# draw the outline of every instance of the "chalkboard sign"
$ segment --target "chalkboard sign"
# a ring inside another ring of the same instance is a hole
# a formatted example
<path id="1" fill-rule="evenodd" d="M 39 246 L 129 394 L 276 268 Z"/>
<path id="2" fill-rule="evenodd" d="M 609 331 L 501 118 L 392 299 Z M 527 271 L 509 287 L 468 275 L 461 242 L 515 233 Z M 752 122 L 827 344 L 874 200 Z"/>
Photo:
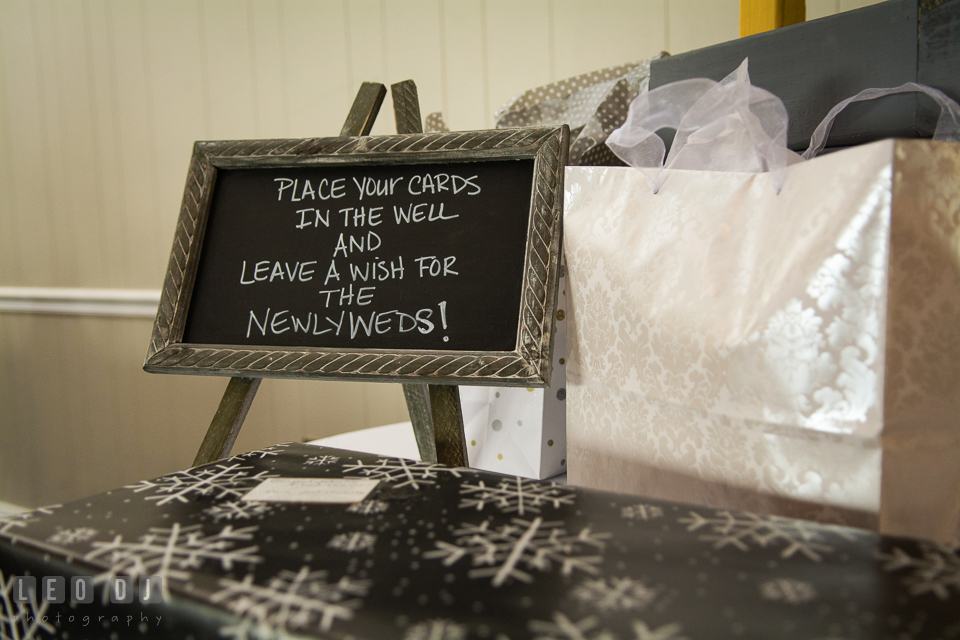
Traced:
<path id="1" fill-rule="evenodd" d="M 549 383 L 561 228 L 562 182 L 568 132 L 563 127 L 398 136 L 196 143 L 153 337 L 144 368 L 152 372 L 242 376 L 319 377 L 410 382 L 542 386 Z"/>
<path id="2" fill-rule="evenodd" d="M 534 161 L 530 160 L 459 163 L 331 167 L 231 169 L 218 172 L 191 306 L 186 321 L 183 342 L 270 346 L 511 351 L 516 343 Z"/>

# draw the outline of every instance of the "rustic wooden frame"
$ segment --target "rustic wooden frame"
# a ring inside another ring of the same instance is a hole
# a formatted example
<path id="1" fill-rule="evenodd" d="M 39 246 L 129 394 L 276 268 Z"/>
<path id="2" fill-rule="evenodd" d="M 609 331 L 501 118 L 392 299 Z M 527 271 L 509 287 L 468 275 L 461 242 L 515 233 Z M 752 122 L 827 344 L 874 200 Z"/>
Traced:
<path id="1" fill-rule="evenodd" d="M 420 134 L 281 140 L 196 142 L 158 311 L 144 367 L 147 372 L 252 377 L 310 377 L 358 381 L 545 387 L 550 383 L 562 224 L 563 175 L 570 131 L 565 127 Z M 189 344 L 182 341 L 217 174 L 219 168 L 291 167 L 372 164 L 419 164 L 498 159 L 534 159 L 534 172 L 516 347 L 511 351 L 469 351 L 357 349 Z"/>

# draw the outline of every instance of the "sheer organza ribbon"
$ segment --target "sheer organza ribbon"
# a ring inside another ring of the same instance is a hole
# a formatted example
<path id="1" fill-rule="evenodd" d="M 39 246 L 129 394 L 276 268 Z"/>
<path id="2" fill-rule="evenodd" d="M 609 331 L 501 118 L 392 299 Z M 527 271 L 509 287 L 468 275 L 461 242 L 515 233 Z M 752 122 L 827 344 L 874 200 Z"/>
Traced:
<path id="1" fill-rule="evenodd" d="M 847 106 L 854 102 L 870 100 L 894 94 L 914 92 L 921 92 L 929 96 L 940 106 L 941 110 L 933 138 L 935 140 L 960 141 L 960 105 L 940 90 L 921 84 L 908 82 L 895 88 L 872 88 L 866 89 L 834 106 L 814 131 L 808 149 L 801 155 L 805 159 L 811 159 L 821 152 L 824 147 L 837 115 Z"/>
<path id="2" fill-rule="evenodd" d="M 638 96 L 631 104 L 625 123 L 608 137 L 607 144 L 620 159 L 644 173 L 656 194 L 666 178 L 665 169 L 681 169 L 752 172 L 771 172 L 775 189 L 778 193 L 783 183 L 785 166 L 799 160 L 797 155 L 786 148 L 788 115 L 782 101 L 775 95 L 750 83 L 746 57 L 738 69 L 719 82 L 703 78 L 684 80 L 662 86 Z M 671 127 L 677 131 L 669 155 L 656 130 Z"/>

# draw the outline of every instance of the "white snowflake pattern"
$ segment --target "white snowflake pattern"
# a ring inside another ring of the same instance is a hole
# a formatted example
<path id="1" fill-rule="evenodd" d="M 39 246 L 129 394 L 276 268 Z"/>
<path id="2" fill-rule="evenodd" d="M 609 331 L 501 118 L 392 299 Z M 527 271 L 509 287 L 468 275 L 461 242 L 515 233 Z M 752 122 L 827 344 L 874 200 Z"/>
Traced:
<path id="1" fill-rule="evenodd" d="M 532 620 L 528 624 L 530 631 L 535 634 L 534 640 L 616 640 L 620 636 L 609 629 L 602 627 L 600 619 L 595 616 L 590 616 L 578 622 L 573 622 L 562 612 L 554 612 L 552 622 Z M 634 640 L 687 640 L 679 635 L 682 629 L 681 625 L 674 623 L 667 624 L 653 629 L 642 620 L 633 620 Z"/>
<path id="2" fill-rule="evenodd" d="M 616 636 L 608 630 L 601 628 L 599 618 L 595 616 L 590 616 L 575 623 L 564 614 L 559 612 L 554 612 L 552 622 L 532 620 L 528 623 L 529 630 L 535 634 L 535 640 L 615 640 Z"/>
<path id="3" fill-rule="evenodd" d="M 803 604 L 816 598 L 818 594 L 813 585 L 808 582 L 786 578 L 781 578 L 763 582 L 760 586 L 761 597 L 767 600 L 792 604 Z"/>
<path id="4" fill-rule="evenodd" d="M 480 512 L 488 505 L 498 508 L 503 513 L 515 513 L 522 516 L 527 512 L 539 513 L 542 507 L 549 505 L 556 509 L 563 505 L 573 504 L 575 500 L 575 493 L 554 483 L 547 483 L 517 477 L 503 480 L 495 486 L 487 486 L 482 479 L 475 484 L 465 483 L 460 486 L 461 497 L 460 508 L 474 508 Z"/>
<path id="5" fill-rule="evenodd" d="M 319 456 L 313 456 L 305 460 L 304 464 L 310 466 L 323 466 L 336 463 L 341 459 L 337 456 L 327 455 L 323 455 Z"/>
<path id="6" fill-rule="evenodd" d="M 571 592 L 572 597 L 582 603 L 590 605 L 604 612 L 634 609 L 643 609 L 654 601 L 657 596 L 657 590 L 646 586 L 643 582 L 628 577 L 620 578 L 612 577 L 608 578 L 589 579 L 576 586 Z"/>
<path id="7" fill-rule="evenodd" d="M 626 519 L 651 520 L 663 517 L 663 511 L 662 507 L 654 505 L 640 504 L 621 508 L 621 517 Z"/>
<path id="8" fill-rule="evenodd" d="M 467 626 L 454 621 L 445 619 L 434 619 L 415 624 L 409 627 L 403 636 L 403 640 L 465 640 L 467 637 Z"/>
<path id="9" fill-rule="evenodd" d="M 0 569 L 0 638 L 4 639 L 29 640 L 34 640 L 39 637 L 40 631 L 54 636 L 55 628 L 46 619 L 46 613 L 50 602 L 45 600 L 41 603 L 37 601 L 35 591 L 29 591 L 29 600 L 25 603 L 15 602 L 13 592 L 16 576 L 5 577 Z"/>
<path id="10" fill-rule="evenodd" d="M 46 539 L 47 541 L 58 545 L 71 545 L 88 541 L 95 537 L 98 532 L 96 529 L 85 527 L 63 529 L 58 527 L 58 531 Z"/>
<path id="11" fill-rule="evenodd" d="M 350 505 L 346 510 L 351 513 L 366 515 L 373 515 L 382 513 L 387 511 L 389 505 L 386 501 L 372 500 L 366 500 L 364 501 Z"/>
<path id="12" fill-rule="evenodd" d="M 204 510 L 204 513 L 212 517 L 215 522 L 223 520 L 245 520 L 271 513 L 274 509 L 276 505 L 264 502 L 236 500 L 217 504 Z"/>
<path id="13" fill-rule="evenodd" d="M 731 546 L 747 552 L 752 544 L 764 548 L 776 544 L 784 544 L 780 557 L 785 559 L 800 554 L 815 562 L 820 562 L 823 554 L 833 552 L 833 547 L 822 542 L 824 532 L 829 531 L 847 539 L 852 539 L 855 534 L 841 527 L 831 527 L 810 522 L 774 516 L 765 516 L 744 512 L 717 511 L 713 517 L 704 517 L 690 510 L 689 517 L 678 518 L 678 522 L 686 524 L 688 532 L 709 528 L 710 534 L 700 536 L 701 540 L 714 542 L 715 549 Z"/>
<path id="14" fill-rule="evenodd" d="M 211 596 L 211 601 L 225 606 L 241 618 L 240 624 L 221 628 L 220 635 L 242 640 L 276 635 L 276 630 L 317 629 L 323 633 L 328 632 L 336 620 L 350 620 L 372 584 L 367 580 L 358 580 L 345 576 L 333 583 L 327 582 L 328 571 L 312 571 L 305 565 L 297 572 L 283 570 L 269 580 L 266 586 L 255 584 L 252 575 L 248 575 L 241 581 L 230 579 L 218 580 L 222 589 Z"/>
<path id="15" fill-rule="evenodd" d="M 252 475 L 246 473 L 254 468 L 236 464 L 219 464 L 212 466 L 185 470 L 153 480 L 148 480 L 124 487 L 136 493 L 149 491 L 155 494 L 145 497 L 149 501 L 155 501 L 158 506 L 174 501 L 188 503 L 191 496 L 212 496 L 218 498 L 240 498 L 252 487 L 269 478 L 278 477 L 265 471 Z"/>
<path id="16" fill-rule="evenodd" d="M 240 458 L 261 459 L 272 456 L 277 456 L 279 452 L 285 448 L 290 446 L 291 443 L 281 443 L 276 445 L 265 447 L 264 449 L 251 451 L 242 454 L 238 454 L 235 458 Z"/>
<path id="17" fill-rule="evenodd" d="M 223 569 L 228 570 L 239 564 L 255 564 L 263 560 L 256 554 L 258 546 L 233 548 L 236 544 L 252 540 L 256 526 L 235 529 L 229 524 L 219 532 L 211 535 L 205 535 L 200 524 L 184 527 L 178 523 L 169 528 L 152 528 L 136 542 L 124 542 L 122 535 L 118 535 L 110 542 L 92 542 L 93 549 L 82 558 L 87 561 L 107 561 L 110 568 L 94 577 L 94 583 L 106 582 L 115 577 L 121 575 L 137 578 L 141 576 L 161 576 L 165 599 L 169 594 L 167 589 L 170 580 L 187 580 L 190 576 L 190 570 L 200 568 L 205 561 L 217 561 Z M 108 590 L 104 588 L 104 598 L 108 598 Z"/>
<path id="18" fill-rule="evenodd" d="M 0 518 L 0 535 L 5 535 L 14 536 L 15 529 L 24 529 L 29 523 L 38 521 L 32 517 L 32 512 L 24 512 L 13 515 Z"/>
<path id="19" fill-rule="evenodd" d="M 378 459 L 377 464 L 367 464 L 361 461 L 348 465 L 343 468 L 344 473 L 357 473 L 369 477 L 392 483 L 397 488 L 410 487 L 416 490 L 420 489 L 422 485 L 431 485 L 436 483 L 440 473 L 448 473 L 459 479 L 466 470 L 433 463 L 415 462 L 398 458 Z"/>
<path id="20" fill-rule="evenodd" d="M 0 535 L 5 535 L 15 539 L 17 530 L 24 529 L 31 523 L 39 521 L 38 515 L 53 515 L 53 510 L 63 506 L 59 504 L 40 508 L 30 511 L 26 511 L 12 515 L 0 518 Z"/>
<path id="21" fill-rule="evenodd" d="M 906 569 L 912 571 L 903 581 L 912 595 L 920 595 L 930 593 L 942 600 L 949 599 L 951 590 L 960 595 L 960 545 L 919 542 L 920 554 L 917 558 L 896 546 L 890 554 L 881 554 L 880 559 L 887 562 L 882 566 L 885 571 L 892 572 Z"/>
<path id="22" fill-rule="evenodd" d="M 585 545 L 602 551 L 607 534 L 595 533 L 586 527 L 576 535 L 568 535 L 561 522 L 545 522 L 539 517 L 531 521 L 515 518 L 508 524 L 492 530 L 489 519 L 479 525 L 465 524 L 455 531 L 456 543 L 436 542 L 437 548 L 422 554 L 425 559 L 443 559 L 444 566 L 451 566 L 465 556 L 471 556 L 473 568 L 467 573 L 470 578 L 492 578 L 492 586 L 499 587 L 512 578 L 527 583 L 533 582 L 532 571 L 548 572 L 554 563 L 559 564 L 563 575 L 570 575 L 575 569 L 592 574 L 598 573 L 595 565 L 601 561 L 601 555 L 575 555 Z"/>
<path id="23" fill-rule="evenodd" d="M 653 629 L 644 622 L 636 619 L 633 624 L 633 628 L 635 635 L 635 640 L 688 640 L 684 637 L 679 635 L 682 630 L 681 624 L 675 623 L 670 623 Z"/>
<path id="24" fill-rule="evenodd" d="M 372 551 L 377 538 L 376 535 L 366 532 L 348 532 L 336 535 L 325 545 L 329 548 L 350 553 L 362 551 Z"/>

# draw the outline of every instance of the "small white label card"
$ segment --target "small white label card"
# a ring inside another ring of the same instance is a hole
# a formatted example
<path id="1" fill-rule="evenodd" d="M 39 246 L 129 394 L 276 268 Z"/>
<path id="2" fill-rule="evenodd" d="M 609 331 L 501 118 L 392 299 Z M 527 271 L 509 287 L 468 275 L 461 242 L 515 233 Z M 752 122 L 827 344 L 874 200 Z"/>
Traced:
<path id="1" fill-rule="evenodd" d="M 374 479 L 354 478 L 292 478 L 269 478 L 243 496 L 244 501 L 343 504 L 361 502 L 380 482 Z"/>

